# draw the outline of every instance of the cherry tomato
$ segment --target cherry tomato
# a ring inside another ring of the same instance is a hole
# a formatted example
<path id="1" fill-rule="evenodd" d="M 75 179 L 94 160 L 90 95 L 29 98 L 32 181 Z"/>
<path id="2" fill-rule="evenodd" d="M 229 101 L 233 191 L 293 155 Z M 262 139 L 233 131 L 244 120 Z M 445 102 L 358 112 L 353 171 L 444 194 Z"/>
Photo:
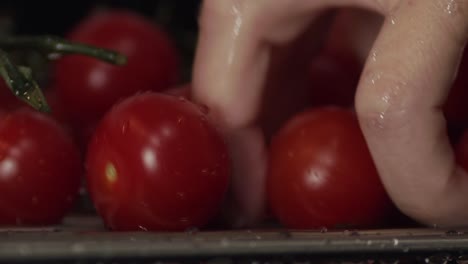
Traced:
<path id="1" fill-rule="evenodd" d="M 357 121 L 354 114 L 349 111 L 334 107 L 324 107 L 305 111 L 292 118 L 274 137 L 271 145 L 267 186 L 269 203 L 274 215 L 288 228 L 335 228 L 339 227 L 368 228 L 383 225 L 385 219 L 392 211 L 392 203 L 382 185 Z"/>
<path id="2" fill-rule="evenodd" d="M 3 78 L 0 78 L 0 109 L 7 111 L 13 110 L 23 106 L 27 106 L 27 104 L 23 102 L 13 94 L 13 93 L 10 89 L 5 82 Z"/>
<path id="3" fill-rule="evenodd" d="M 200 228 L 209 222 L 218 212 L 226 194 L 229 180 L 229 160 L 226 145 L 218 132 L 208 119 L 204 111 L 189 101 L 169 95 L 150 93 L 143 93 L 126 99 L 111 109 L 103 118 L 97 127 L 88 149 L 87 164 L 87 177 L 88 189 L 97 210 L 111 230 L 182 230 L 195 227 Z"/>
<path id="4" fill-rule="evenodd" d="M 82 165 L 77 148 L 74 144 L 72 138 L 64 131 L 62 127 L 51 118 L 43 114 L 25 108 L 5 114 L 0 118 L 0 225 L 45 225 L 58 223 L 62 218 L 72 207 L 77 195 L 82 174 Z"/>
<path id="5" fill-rule="evenodd" d="M 58 96 L 67 108 L 68 112 L 76 122 L 84 123 L 96 121 L 117 101 L 141 91 L 161 91 L 176 83 L 178 76 L 178 54 L 168 34 L 150 20 L 129 11 L 109 10 L 95 13 L 86 18 L 73 29 L 67 38 L 71 40 L 118 51 L 127 56 L 127 64 L 123 66 L 117 66 L 100 61 L 94 58 L 78 55 L 68 55 L 58 60 L 54 66 L 53 76 L 54 84 L 58 90 Z"/>
<path id="6" fill-rule="evenodd" d="M 310 98 L 312 106 L 334 105 L 346 107 L 351 107 L 354 103 L 354 97 L 362 69 L 362 65 L 354 55 L 348 52 L 337 52 L 325 51 L 313 58 L 309 67 L 309 74 Z"/>

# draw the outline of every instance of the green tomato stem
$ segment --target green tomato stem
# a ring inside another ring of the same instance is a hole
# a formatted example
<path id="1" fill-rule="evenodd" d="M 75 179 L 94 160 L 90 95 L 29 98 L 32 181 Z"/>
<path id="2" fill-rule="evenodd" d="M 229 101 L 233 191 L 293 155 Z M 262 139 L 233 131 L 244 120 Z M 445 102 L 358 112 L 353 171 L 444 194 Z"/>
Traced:
<path id="1" fill-rule="evenodd" d="M 0 49 L 0 75 L 4 80 L 14 95 L 31 106 L 35 109 L 44 112 L 50 112 L 50 109 L 47 103 L 44 95 L 38 85 L 34 80 L 31 75 L 31 70 L 26 67 L 18 67 L 12 63 L 7 54 L 4 50 Z"/>
<path id="2" fill-rule="evenodd" d="M 112 64 L 123 65 L 126 63 L 127 59 L 124 55 L 114 51 L 80 43 L 69 41 L 59 37 L 45 35 L 47 36 L 13 36 L 0 38 L 0 48 L 7 49 L 30 49 L 45 53 L 48 55 L 53 54 L 58 54 L 62 55 L 69 54 L 79 54 L 93 57 Z"/>

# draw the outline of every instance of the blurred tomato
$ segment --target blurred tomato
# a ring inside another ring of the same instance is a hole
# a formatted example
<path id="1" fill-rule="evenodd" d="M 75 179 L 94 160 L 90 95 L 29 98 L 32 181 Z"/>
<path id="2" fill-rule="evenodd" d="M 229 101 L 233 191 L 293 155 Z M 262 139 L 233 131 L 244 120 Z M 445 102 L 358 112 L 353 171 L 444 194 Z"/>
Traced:
<path id="1" fill-rule="evenodd" d="M 45 115 L 30 109 L 23 109 L 3 114 L 0 119 L 0 225 L 43 225 L 59 223 L 63 216 L 71 209 L 76 198 L 82 174 L 82 163 L 77 149 L 72 139 L 57 122 Z"/>
<path id="2" fill-rule="evenodd" d="M 137 14 L 122 10 L 108 10 L 95 13 L 83 19 L 67 37 L 71 40 L 117 51 L 127 56 L 128 61 L 125 66 L 112 65 L 89 57 L 78 55 L 68 55 L 58 60 L 54 66 L 53 79 L 60 99 L 73 119 L 81 124 L 96 121 L 117 101 L 141 91 L 161 91 L 173 85 L 178 80 L 178 54 L 168 34 L 151 21 Z"/>

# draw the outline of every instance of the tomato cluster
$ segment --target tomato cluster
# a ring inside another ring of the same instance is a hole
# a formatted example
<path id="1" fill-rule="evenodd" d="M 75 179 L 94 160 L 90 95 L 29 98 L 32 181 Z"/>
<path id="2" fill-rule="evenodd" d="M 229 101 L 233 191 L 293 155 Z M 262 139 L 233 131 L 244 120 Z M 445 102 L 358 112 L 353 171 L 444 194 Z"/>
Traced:
<path id="1" fill-rule="evenodd" d="M 50 81 L 44 93 L 52 110 L 51 115 L 40 113 L 26 106 L 12 94 L 3 82 L 1 87 L 0 142 L 0 225 L 47 225 L 59 223 L 75 204 L 81 186 L 87 190 L 94 206 L 108 228 L 115 230 L 181 230 L 204 227 L 217 215 L 226 194 L 230 178 L 230 161 L 224 140 L 208 117 L 206 109 L 182 98 L 188 96 L 188 87 L 173 88 L 179 81 L 179 55 L 171 37 L 163 28 L 142 15 L 124 10 L 109 9 L 92 13 L 76 25 L 66 37 L 72 41 L 117 51 L 126 56 L 128 62 L 123 66 L 114 65 L 83 55 L 66 55 L 53 62 L 50 73 Z"/>
<path id="2" fill-rule="evenodd" d="M 125 55 L 129 61 L 122 67 L 81 55 L 66 55 L 54 62 L 45 95 L 52 110 L 52 115 L 35 112 L 13 96 L 3 82 L 0 88 L 0 225 L 46 225 L 59 223 L 75 205 L 80 187 L 86 189 L 96 211 L 109 229 L 119 231 L 149 230 L 154 231 L 177 231 L 208 226 L 212 221 L 216 221 L 228 193 L 232 168 L 229 153 L 223 137 L 209 116 L 209 110 L 190 101 L 191 83 L 180 84 L 180 57 L 171 37 L 162 27 L 140 15 L 122 10 L 106 10 L 90 14 L 74 27 L 66 37 L 71 40 L 117 51 Z M 306 71 L 308 108 L 295 114 L 276 131 L 269 142 L 266 189 L 269 208 L 275 221 L 284 227 L 297 229 L 344 228 L 370 228 L 394 225 L 405 219 L 394 206 L 382 184 L 353 110 L 354 97 L 363 65 L 354 51 L 326 47 L 312 58 Z M 444 108 L 453 142 L 457 145 L 457 160 L 468 169 L 468 132 L 459 139 L 468 121 L 468 113 L 464 107 L 466 76 L 460 73 Z M 468 59 L 465 55 L 459 71 L 467 71 Z"/>

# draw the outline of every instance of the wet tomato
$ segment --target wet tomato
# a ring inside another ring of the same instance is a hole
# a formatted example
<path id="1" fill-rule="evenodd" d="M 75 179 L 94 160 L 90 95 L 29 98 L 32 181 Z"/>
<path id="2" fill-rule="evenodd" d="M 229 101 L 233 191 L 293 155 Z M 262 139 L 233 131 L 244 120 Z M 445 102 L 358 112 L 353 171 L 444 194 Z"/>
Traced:
<path id="1" fill-rule="evenodd" d="M 142 91 L 161 91 L 174 84 L 178 78 L 178 56 L 177 51 L 168 34 L 150 20 L 129 11 L 113 10 L 109 10 L 95 13 L 83 19 L 70 33 L 68 37 L 71 40 L 117 51 L 127 56 L 127 64 L 123 66 L 112 65 L 89 57 L 78 55 L 68 55 L 58 60 L 55 64 L 52 76 L 59 98 L 67 108 L 67 110 L 75 122 L 84 123 L 97 121 L 115 102 L 126 97 Z"/>
<path id="2" fill-rule="evenodd" d="M 352 112 L 334 107 L 323 107 L 302 112 L 291 119 L 274 137 L 271 145 L 267 186 L 269 203 L 273 213 L 285 227 L 301 229 L 306 228 L 366 228 L 382 226 L 389 214 L 393 212 L 392 204 L 385 190 L 382 185 L 357 121 L 356 117 Z"/>
<path id="3" fill-rule="evenodd" d="M 87 163 L 87 177 L 88 189 L 98 212 L 111 230 L 155 230 L 164 231 L 203 227 L 217 214 L 224 199 L 228 187 L 230 166 L 226 145 L 218 132 L 207 118 L 203 109 L 186 100 L 169 95 L 153 93 L 143 93 L 126 99 L 114 107 L 106 114 L 98 125 L 88 147 Z"/>
<path id="4" fill-rule="evenodd" d="M 58 123 L 48 116 L 29 109 L 22 109 L 3 114 L 0 118 L 0 225 L 45 225 L 58 223 L 62 218 L 72 207 L 77 195 L 83 171 L 79 153 L 72 139 Z"/>

